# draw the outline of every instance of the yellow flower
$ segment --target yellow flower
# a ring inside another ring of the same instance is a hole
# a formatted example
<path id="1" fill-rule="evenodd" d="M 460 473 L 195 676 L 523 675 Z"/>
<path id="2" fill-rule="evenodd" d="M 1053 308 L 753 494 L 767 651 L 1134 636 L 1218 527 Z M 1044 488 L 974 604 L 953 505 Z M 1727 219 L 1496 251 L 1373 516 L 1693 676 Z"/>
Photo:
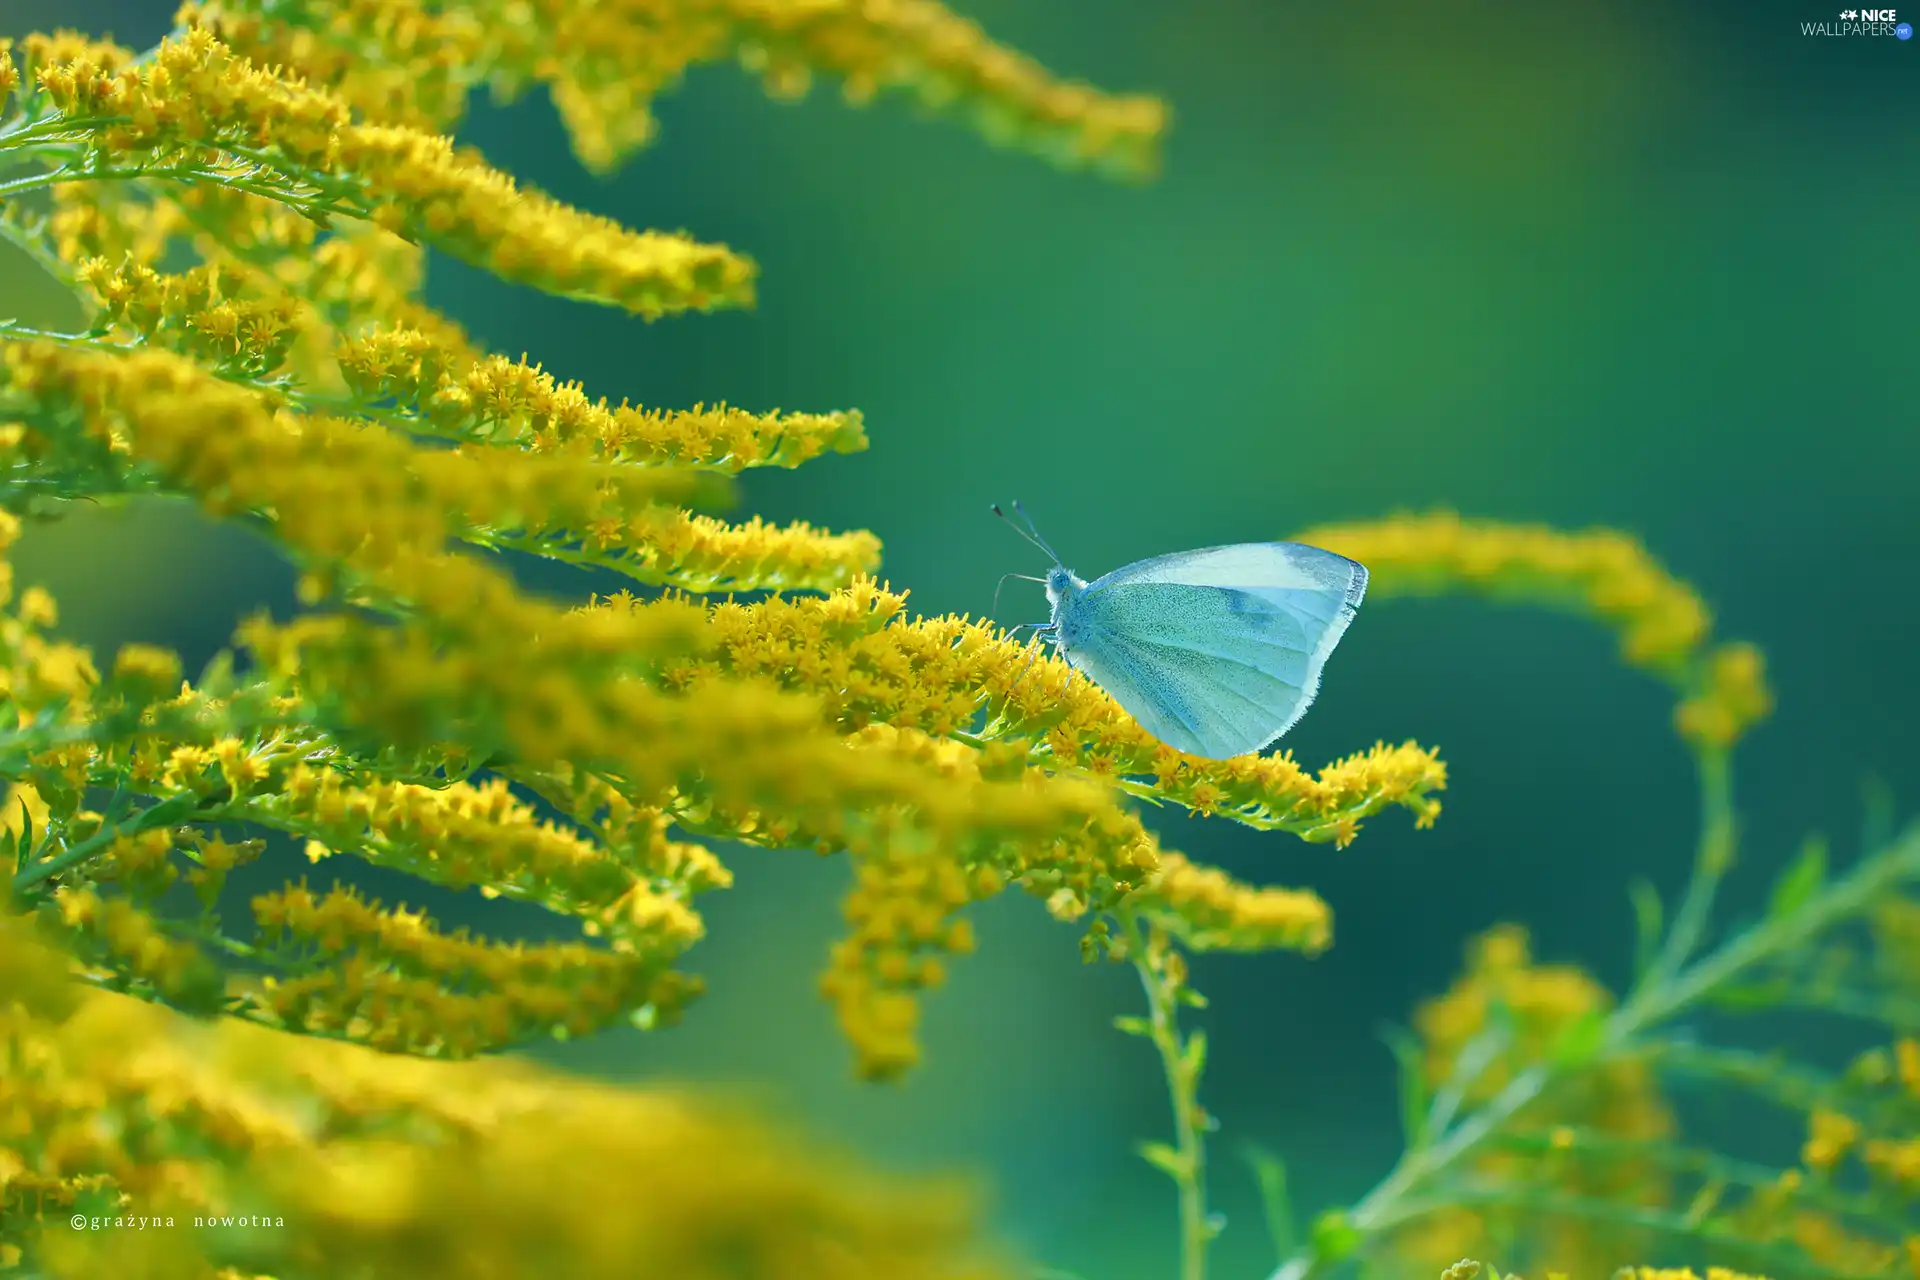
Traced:
<path id="1" fill-rule="evenodd" d="M 1666 572 L 1636 541 L 1612 529 L 1567 533 L 1542 526 L 1466 520 L 1448 511 L 1359 524 L 1322 526 L 1296 535 L 1299 540 L 1355 558 L 1370 567 L 1373 596 L 1434 594 L 1457 589 L 1503 598 L 1574 608 L 1598 618 L 1617 632 L 1625 661 L 1661 676 L 1678 689 L 1684 699 L 1676 711 L 1676 728 L 1700 749 L 1724 750 L 1770 712 L 1772 701 L 1759 651 L 1742 643 L 1709 649 L 1710 613 L 1695 591 Z"/>
<path id="2" fill-rule="evenodd" d="M 1525 930 L 1504 924 L 1478 936 L 1469 944 L 1466 970 L 1444 994 L 1420 1006 L 1414 1021 L 1424 1053 L 1422 1076 L 1429 1094 L 1449 1085 L 1469 1045 L 1486 1044 L 1501 1017 L 1506 1031 L 1475 1075 L 1457 1082 L 1469 1104 L 1493 1097 L 1522 1069 L 1544 1060 L 1581 1021 L 1611 1009 L 1612 995 L 1588 974 L 1568 966 L 1536 964 Z M 1475 1172 L 1505 1184 L 1547 1188 L 1634 1205 L 1658 1204 L 1667 1192 L 1668 1176 L 1651 1161 L 1627 1159 L 1588 1164 L 1579 1160 L 1579 1133 L 1595 1133 L 1610 1139 L 1649 1141 L 1666 1138 L 1674 1122 L 1645 1063 L 1625 1058 L 1577 1076 L 1523 1110 L 1513 1120 L 1513 1131 L 1542 1138 L 1544 1151 L 1486 1152 L 1472 1161 Z M 1481 1241 L 1524 1234 L 1533 1252 L 1576 1274 L 1592 1273 L 1641 1243 L 1633 1232 L 1599 1222 L 1535 1220 L 1522 1210 L 1500 1207 L 1474 1211 L 1452 1210 L 1432 1216 L 1395 1235 L 1396 1254 L 1433 1267 Z"/>
<path id="3" fill-rule="evenodd" d="M 1811 1114 L 1809 1136 L 1803 1148 L 1802 1161 L 1808 1168 L 1823 1172 L 1829 1171 L 1842 1159 L 1858 1140 L 1861 1132 L 1858 1122 L 1842 1114 L 1818 1108 Z"/>
<path id="4" fill-rule="evenodd" d="M 976 26 L 930 0 L 874 5 L 786 0 L 733 0 L 664 6 L 634 0 L 586 5 L 579 0 L 539 0 L 507 22 L 487 0 L 461 0 L 432 6 L 377 0 L 351 0 L 294 20 L 261 18 L 255 8 L 205 0 L 182 7 L 180 22 L 209 24 L 236 48 L 264 65 L 294 64 L 370 118 L 441 131 L 459 121 L 469 88 L 487 82 L 511 92 L 530 82 L 545 85 L 583 163 L 608 170 L 655 135 L 652 100 L 696 64 L 731 58 L 760 73 L 772 95 L 788 98 L 804 91 L 814 71 L 838 77 L 849 101 L 864 102 L 883 90 L 907 91 L 925 104 L 970 115 L 986 135 L 1069 165 L 1094 164 L 1131 177 L 1152 173 L 1168 112 L 1157 99 L 1106 96 L 1083 84 L 1060 82 L 1029 60 L 991 42 Z"/>
<path id="5" fill-rule="evenodd" d="M 204 26 L 164 41 L 147 64 L 101 63 L 90 50 L 39 68 L 38 79 L 55 108 L 77 122 L 99 117 L 121 122 L 95 127 L 101 150 L 113 160 L 143 165 L 164 151 L 176 169 L 326 217 L 341 215 L 368 220 L 517 281 L 563 295 L 614 304 L 652 319 L 671 311 L 750 303 L 753 265 L 722 248 L 700 245 L 681 235 L 633 232 L 527 189 L 442 137 L 403 125 L 355 122 L 342 99 L 239 59 Z"/>
<path id="6" fill-rule="evenodd" d="M 206 1237 L 186 1230 L 41 1233 L 40 1222 L 64 1222 L 78 1195 L 134 1215 L 263 1215 L 275 1226 L 254 1236 L 256 1268 L 450 1278 L 481 1254 L 517 1274 L 540 1270 L 562 1249 L 576 1276 L 661 1280 L 728 1270 L 746 1249 L 780 1274 L 803 1280 L 992 1280 L 1009 1275 L 975 1241 L 970 1200 L 956 1188 L 877 1180 L 760 1125 L 669 1094 L 618 1090 L 557 1077 L 519 1061 L 439 1064 L 268 1031 L 229 1020 L 207 1025 L 104 991 L 80 995 L 61 980 L 62 961 L 0 923 L 0 960 L 12 991 L 61 990 L 64 1005 L 13 1001 L 0 1015 L 9 1055 L 7 1136 L 0 1138 L 0 1173 L 7 1173 L 0 1232 L 31 1251 L 57 1246 L 68 1274 L 163 1274 L 155 1249 L 172 1251 L 169 1274 L 211 1274 Z"/>

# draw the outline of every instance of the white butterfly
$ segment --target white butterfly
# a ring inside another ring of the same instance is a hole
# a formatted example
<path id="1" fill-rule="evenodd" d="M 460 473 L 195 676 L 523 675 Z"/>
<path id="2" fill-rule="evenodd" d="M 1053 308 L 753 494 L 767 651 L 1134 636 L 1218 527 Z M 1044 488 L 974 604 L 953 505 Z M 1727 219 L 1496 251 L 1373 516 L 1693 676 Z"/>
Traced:
<path id="1" fill-rule="evenodd" d="M 1364 599 L 1369 574 L 1363 564 L 1298 542 L 1240 544 L 1158 556 L 1123 567 L 1089 584 L 1067 569 L 1015 502 L 1026 529 L 1013 526 L 1055 561 L 1044 581 L 1052 612 L 1049 624 L 1031 624 L 1068 662 L 1108 692 L 1142 727 L 1165 743 L 1196 756 L 1221 759 L 1264 749 L 1297 724 L 1315 698 L 1324 665 Z"/>

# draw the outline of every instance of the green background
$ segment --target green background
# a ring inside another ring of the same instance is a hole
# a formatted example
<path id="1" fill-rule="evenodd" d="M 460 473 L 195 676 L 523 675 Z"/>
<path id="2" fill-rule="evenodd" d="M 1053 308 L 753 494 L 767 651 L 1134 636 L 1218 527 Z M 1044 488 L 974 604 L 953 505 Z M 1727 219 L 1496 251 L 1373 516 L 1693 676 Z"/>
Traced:
<path id="1" fill-rule="evenodd" d="M 579 170 L 545 101 L 476 110 L 463 135 L 530 182 L 629 224 L 686 229 L 753 254 L 764 267 L 758 311 L 647 324 L 435 264 L 429 294 L 486 342 L 619 400 L 866 411 L 872 451 L 748 480 L 746 510 L 880 533 L 887 576 L 924 612 L 986 612 L 998 575 L 1044 565 L 986 512 L 990 501 L 1023 497 L 1050 538 L 1086 577 L 1164 550 L 1285 536 L 1312 523 L 1449 504 L 1472 515 L 1629 529 L 1710 599 L 1726 634 L 1756 640 L 1771 658 L 1781 709 L 1748 746 L 1739 778 L 1748 846 L 1734 905 L 1755 903 L 1773 866 L 1811 828 L 1852 849 L 1864 778 L 1884 776 L 1911 808 L 1920 787 L 1915 737 L 1920 450 L 1911 408 L 1919 277 L 1920 41 L 1806 38 L 1799 23 L 1833 18 L 1831 1 L 1695 4 L 1208 0 L 969 0 L 961 8 L 1004 42 L 1109 90 L 1163 93 L 1176 109 L 1164 179 L 1144 189 L 1058 172 L 893 101 L 856 112 L 828 93 L 776 106 L 731 67 L 703 68 L 661 105 L 662 139 L 610 181 Z M 1397 1151 L 1391 1064 L 1377 1030 L 1450 981 L 1465 936 L 1501 918 L 1530 924 L 1543 954 L 1624 979 L 1631 876 L 1677 888 L 1692 839 L 1693 787 L 1661 687 L 1616 663 L 1611 636 L 1579 621 L 1458 601 L 1364 608 L 1290 748 L 1313 766 L 1383 738 L 1439 745 L 1453 778 L 1436 831 L 1385 815 L 1347 852 L 1156 814 L 1168 843 L 1256 880 L 1315 886 L 1336 908 L 1337 944 L 1327 956 L 1203 959 L 1214 1062 L 1204 1096 L 1224 1120 L 1215 1197 L 1228 1216 L 1218 1276 L 1259 1276 L 1269 1258 L 1236 1142 L 1255 1138 L 1287 1155 L 1304 1208 L 1350 1201 Z M 738 887 L 704 903 L 712 933 L 690 959 L 713 989 L 676 1031 L 609 1035 L 550 1056 L 615 1078 L 692 1080 L 747 1094 L 889 1167 L 974 1171 L 992 1191 L 996 1226 L 1022 1249 L 1094 1279 L 1172 1274 L 1172 1196 L 1129 1147 L 1168 1128 L 1152 1055 L 1107 1025 L 1139 1002 L 1125 969 L 1080 967 L 1074 931 L 1012 896 L 976 911 L 983 946 L 927 1004 L 928 1064 L 899 1088 L 860 1087 L 814 986 L 846 874 L 841 860 L 733 850 Z M 176 511 L 145 509 L 33 528 L 19 551 L 25 577 L 56 589 L 70 633 L 96 643 L 156 639 L 203 661 L 248 609 L 292 610 L 290 581 L 267 548 Z M 0 35 L 65 22 L 144 46 L 163 33 L 171 7 L 96 0 L 0 0 Z M 3 311 L 49 317 L 49 295 L 7 262 Z M 452 923 L 520 926 L 475 900 L 429 897 Z M 1039 619 L 1038 588 L 1013 583 L 1001 620 Z M 367 876 L 390 899 L 410 886 Z"/>

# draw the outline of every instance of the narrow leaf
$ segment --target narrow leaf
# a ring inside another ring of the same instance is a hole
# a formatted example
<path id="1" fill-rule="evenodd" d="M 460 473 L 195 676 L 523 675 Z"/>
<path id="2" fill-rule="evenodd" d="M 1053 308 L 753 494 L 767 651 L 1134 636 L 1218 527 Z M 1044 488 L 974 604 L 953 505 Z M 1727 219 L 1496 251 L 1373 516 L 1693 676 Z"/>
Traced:
<path id="1" fill-rule="evenodd" d="M 1188 1038 L 1182 1053 L 1182 1062 L 1192 1076 L 1197 1077 L 1204 1071 L 1208 1047 L 1205 1031 L 1194 1031 Z"/>
<path id="2" fill-rule="evenodd" d="M 1780 919 L 1790 916 L 1809 901 L 1825 883 L 1827 870 L 1827 846 L 1824 837 L 1813 835 L 1804 840 L 1798 855 L 1776 882 L 1771 895 L 1767 914 L 1769 919 Z"/>
<path id="3" fill-rule="evenodd" d="M 1896 828 L 1896 807 L 1892 789 L 1881 777 L 1869 776 L 1863 783 L 1864 810 L 1862 832 L 1863 853 L 1871 855 L 1893 841 Z"/>
<path id="4" fill-rule="evenodd" d="M 1147 1018 L 1129 1015 L 1123 1015 L 1113 1018 L 1113 1026 L 1122 1033 L 1133 1036 L 1146 1037 L 1151 1036 L 1151 1025 Z"/>
<path id="5" fill-rule="evenodd" d="M 1590 1010 L 1562 1029 L 1556 1037 L 1550 1055 L 1551 1061 L 1564 1068 L 1577 1068 L 1590 1064 L 1599 1053 L 1604 1043 L 1608 1019 L 1606 1014 L 1597 1008 Z"/>
<path id="6" fill-rule="evenodd" d="M 1169 1144 L 1149 1141 L 1138 1143 L 1137 1150 L 1143 1159 L 1166 1174 L 1183 1186 L 1192 1178 L 1192 1162 Z"/>
<path id="7" fill-rule="evenodd" d="M 1751 983 L 1723 985 L 1710 991 L 1705 998 L 1709 1004 L 1728 1012 L 1745 1013 L 1777 1006 L 1792 992 L 1789 984 L 1780 978 Z"/>
<path id="8" fill-rule="evenodd" d="M 22 816 L 22 827 L 17 841 L 16 852 L 16 870 L 23 870 L 29 865 L 34 844 L 33 817 L 24 797 L 19 800 Z"/>
<path id="9" fill-rule="evenodd" d="M 1426 1135 L 1427 1112 L 1429 1103 L 1424 1075 L 1424 1056 L 1418 1041 L 1405 1029 L 1389 1026 L 1383 1030 L 1382 1036 L 1396 1060 L 1399 1109 L 1404 1143 L 1409 1150 L 1423 1145 Z"/>
<path id="10" fill-rule="evenodd" d="M 1277 1154 L 1255 1144 L 1246 1144 L 1243 1148 L 1243 1155 L 1254 1173 L 1259 1189 L 1267 1230 L 1277 1258 L 1283 1261 L 1292 1256 L 1298 1245 L 1298 1231 L 1289 1192 L 1285 1163 Z"/>
<path id="11" fill-rule="evenodd" d="M 1644 879 L 1636 879 L 1629 885 L 1629 894 L 1635 921 L 1635 977 L 1641 976 L 1650 968 L 1658 952 L 1664 929 L 1664 907 L 1657 889 L 1652 883 Z"/>

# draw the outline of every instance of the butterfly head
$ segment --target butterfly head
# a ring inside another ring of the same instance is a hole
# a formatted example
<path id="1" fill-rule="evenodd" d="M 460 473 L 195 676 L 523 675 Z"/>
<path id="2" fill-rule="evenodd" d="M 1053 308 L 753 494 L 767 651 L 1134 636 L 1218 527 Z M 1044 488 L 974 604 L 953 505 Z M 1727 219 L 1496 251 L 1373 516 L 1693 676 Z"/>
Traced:
<path id="1" fill-rule="evenodd" d="M 1062 603 L 1086 590 L 1087 583 L 1064 566 L 1056 564 L 1048 573 L 1045 580 L 1045 588 L 1049 602 L 1057 615 Z"/>

